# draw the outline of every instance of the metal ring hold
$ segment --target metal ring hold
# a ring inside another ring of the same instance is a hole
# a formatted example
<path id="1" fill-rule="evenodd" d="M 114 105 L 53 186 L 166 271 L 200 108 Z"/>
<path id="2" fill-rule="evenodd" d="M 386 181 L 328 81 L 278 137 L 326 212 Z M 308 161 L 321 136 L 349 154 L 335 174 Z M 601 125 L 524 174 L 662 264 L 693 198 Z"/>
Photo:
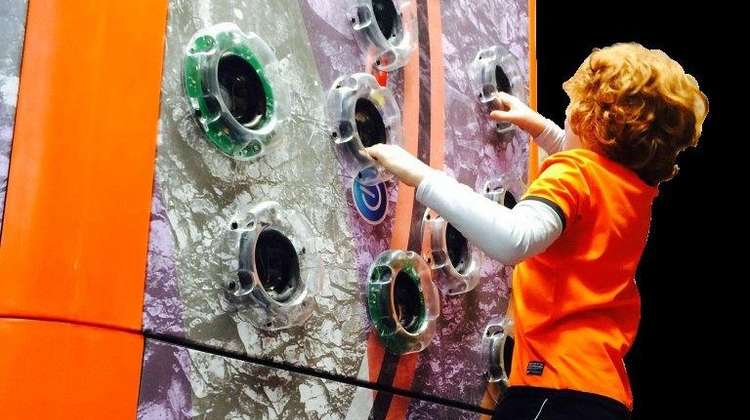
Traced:
<path id="1" fill-rule="evenodd" d="M 460 233 L 435 211 L 427 208 L 422 219 L 422 254 L 428 265 L 434 270 L 441 270 L 444 274 L 438 284 L 443 293 L 449 295 L 456 295 L 465 293 L 474 289 L 480 281 L 480 270 L 482 262 L 482 253 L 465 239 Z"/>
<path id="2" fill-rule="evenodd" d="M 380 340 L 386 349 L 394 354 L 407 354 L 421 351 L 428 346 L 435 332 L 436 321 L 440 313 L 440 301 L 438 289 L 432 282 L 429 268 L 419 255 L 411 251 L 389 250 L 380 254 L 370 268 L 368 275 L 367 290 L 367 305 L 369 318 Z"/>
<path id="3" fill-rule="evenodd" d="M 480 51 L 470 66 L 469 71 L 474 92 L 481 102 L 491 106 L 500 91 L 504 91 L 526 102 L 527 98 L 527 91 L 524 85 L 524 78 L 517 60 L 505 47 L 498 45 Z M 514 130 L 515 126 L 509 123 L 497 123 L 496 130 L 499 135 Z"/>
<path id="4" fill-rule="evenodd" d="M 416 3 L 411 0 L 354 0 L 348 14 L 358 44 L 363 52 L 371 56 L 375 66 L 379 70 L 388 72 L 404 67 L 416 49 L 418 34 Z"/>
<path id="5" fill-rule="evenodd" d="M 486 381 L 493 383 L 498 383 L 503 390 L 507 389 L 510 369 L 510 364 L 512 360 L 513 339 L 512 337 L 513 323 L 510 318 L 504 317 L 499 321 L 488 324 L 483 333 L 481 346 L 483 359 L 487 365 L 484 374 Z"/>
<path id="6" fill-rule="evenodd" d="M 512 209 L 528 188 L 520 178 L 508 175 L 504 175 L 498 178 L 490 180 L 485 183 L 482 192 L 485 197 L 504 206 Z"/>
<path id="7" fill-rule="evenodd" d="M 289 104 L 288 85 L 279 77 L 276 57 L 268 45 L 253 33 L 245 34 L 233 23 L 222 23 L 198 31 L 189 42 L 183 64 L 183 81 L 185 92 L 195 112 L 195 117 L 209 141 L 225 154 L 239 160 L 254 160 L 264 155 L 266 148 L 276 145 L 282 139 L 274 134 L 280 123 L 288 116 Z"/>
<path id="8" fill-rule="evenodd" d="M 399 107 L 390 89 L 380 86 L 372 75 L 365 73 L 358 73 L 353 75 L 340 77 L 334 83 L 327 96 L 326 109 L 332 132 L 331 136 L 336 153 L 345 173 L 356 179 L 361 185 L 370 186 L 391 179 L 392 175 L 370 158 L 363 148 L 379 143 L 400 145 L 402 137 L 401 116 Z"/>
<path id="9" fill-rule="evenodd" d="M 312 230 L 303 217 L 294 212 L 282 210 L 277 202 L 262 202 L 232 219 L 221 249 L 218 254 L 222 260 L 227 273 L 224 281 L 225 293 L 229 301 L 235 304 L 240 310 L 247 309 L 250 313 L 250 321 L 259 329 L 276 330 L 301 325 L 311 316 L 316 306 L 314 297 L 320 290 L 324 275 L 318 253 L 310 241 Z"/>

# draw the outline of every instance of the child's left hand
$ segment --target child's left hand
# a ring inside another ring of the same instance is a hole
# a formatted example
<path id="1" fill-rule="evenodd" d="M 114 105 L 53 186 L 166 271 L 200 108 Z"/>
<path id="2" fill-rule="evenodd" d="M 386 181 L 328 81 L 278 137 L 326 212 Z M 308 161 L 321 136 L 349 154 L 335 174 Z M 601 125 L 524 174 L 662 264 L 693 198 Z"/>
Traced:
<path id="1" fill-rule="evenodd" d="M 365 149 L 371 158 L 377 162 L 407 185 L 415 187 L 428 175 L 434 170 L 405 150 L 398 146 L 383 144 L 377 144 L 373 146 Z"/>

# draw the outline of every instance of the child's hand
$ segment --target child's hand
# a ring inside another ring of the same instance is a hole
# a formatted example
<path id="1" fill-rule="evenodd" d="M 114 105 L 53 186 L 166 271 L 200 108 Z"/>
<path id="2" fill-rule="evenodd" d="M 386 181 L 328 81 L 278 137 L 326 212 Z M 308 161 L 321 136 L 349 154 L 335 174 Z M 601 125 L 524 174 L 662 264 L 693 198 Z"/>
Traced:
<path id="1" fill-rule="evenodd" d="M 404 183 L 411 186 L 416 187 L 433 169 L 405 150 L 398 146 L 383 144 L 377 144 L 373 146 L 365 149 L 369 156 L 398 178 Z"/>
<path id="2" fill-rule="evenodd" d="M 499 92 L 495 103 L 498 109 L 491 112 L 490 117 L 494 120 L 500 122 L 508 122 L 513 124 L 525 131 L 533 137 L 538 136 L 544 129 L 545 125 L 545 121 L 543 117 L 520 100 L 513 96 L 504 92 Z"/>

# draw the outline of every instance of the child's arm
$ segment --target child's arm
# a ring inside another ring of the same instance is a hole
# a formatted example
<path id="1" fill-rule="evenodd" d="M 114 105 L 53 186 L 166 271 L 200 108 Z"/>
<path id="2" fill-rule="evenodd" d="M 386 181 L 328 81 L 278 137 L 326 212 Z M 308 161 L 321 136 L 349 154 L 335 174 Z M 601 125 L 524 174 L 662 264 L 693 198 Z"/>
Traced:
<path id="1" fill-rule="evenodd" d="M 505 264 L 513 264 L 542 252 L 560 236 L 564 227 L 563 215 L 549 204 L 542 201 L 532 200 L 523 200 L 511 210 L 484 197 L 439 171 L 432 169 L 403 149 L 397 146 L 378 144 L 367 149 L 370 156 L 408 185 L 417 186 L 417 200 L 436 211 L 450 223 L 470 241 L 491 257 Z"/>
<path id="2" fill-rule="evenodd" d="M 514 124 L 532 136 L 534 140 L 546 153 L 551 155 L 565 149 L 565 131 L 550 120 L 530 108 L 517 98 L 504 92 L 500 92 L 497 101 L 498 110 L 492 111 L 490 115 L 495 121 L 508 122 Z"/>
<path id="3" fill-rule="evenodd" d="M 534 137 L 534 141 L 549 155 L 556 153 L 565 149 L 566 141 L 566 132 L 551 120 L 545 118 L 545 125 L 543 131 L 538 135 Z"/>
<path id="4" fill-rule="evenodd" d="M 563 223 L 556 211 L 546 203 L 534 200 L 521 200 L 513 209 L 509 209 L 473 191 L 468 187 L 441 172 L 434 171 L 419 184 L 416 196 L 417 200 L 426 206 L 434 209 L 470 241 L 495 260 L 507 265 L 512 265 L 542 252 L 560 236 L 563 230 Z"/>

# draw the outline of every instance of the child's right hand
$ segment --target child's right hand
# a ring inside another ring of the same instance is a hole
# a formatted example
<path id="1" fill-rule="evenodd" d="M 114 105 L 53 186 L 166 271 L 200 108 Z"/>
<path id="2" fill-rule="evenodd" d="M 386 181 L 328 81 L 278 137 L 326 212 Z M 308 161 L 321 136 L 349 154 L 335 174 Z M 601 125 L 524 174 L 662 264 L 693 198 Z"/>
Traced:
<path id="1" fill-rule="evenodd" d="M 545 125 L 545 119 L 538 113 L 529 107 L 519 99 L 511 95 L 504 92 L 499 92 L 495 104 L 497 109 L 491 112 L 490 116 L 494 121 L 501 122 L 508 122 L 513 124 L 525 131 L 534 138 L 543 132 Z"/>

